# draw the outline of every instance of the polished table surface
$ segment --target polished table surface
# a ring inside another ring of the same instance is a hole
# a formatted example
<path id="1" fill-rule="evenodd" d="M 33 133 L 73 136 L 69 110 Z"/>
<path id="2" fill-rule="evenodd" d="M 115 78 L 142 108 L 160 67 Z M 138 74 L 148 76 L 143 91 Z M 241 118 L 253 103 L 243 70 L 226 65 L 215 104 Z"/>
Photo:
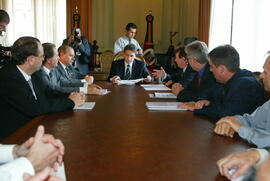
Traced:
<path id="1" fill-rule="evenodd" d="M 216 135 L 212 132 L 216 121 L 206 117 L 194 115 L 192 112 L 170 111 L 148 111 L 145 105 L 145 101 L 156 101 L 148 97 L 149 92 L 145 91 L 141 86 L 118 86 L 105 82 L 98 82 L 99 85 L 112 91 L 111 93 L 103 96 L 90 96 L 88 100 L 96 102 L 94 109 L 90 111 L 70 111 L 41 116 L 35 119 L 5 140 L 5 143 L 21 143 L 34 134 L 38 125 L 41 124 L 45 126 L 45 131 L 62 140 L 65 146 L 65 154 L 64 158 L 67 180 L 72 181 L 78 181 L 82 180 L 91 181 L 157 181 L 221 181 L 226 179 L 219 174 L 215 164 L 218 159 L 230 153 L 243 150 L 251 146 L 237 136 L 233 139 Z"/>

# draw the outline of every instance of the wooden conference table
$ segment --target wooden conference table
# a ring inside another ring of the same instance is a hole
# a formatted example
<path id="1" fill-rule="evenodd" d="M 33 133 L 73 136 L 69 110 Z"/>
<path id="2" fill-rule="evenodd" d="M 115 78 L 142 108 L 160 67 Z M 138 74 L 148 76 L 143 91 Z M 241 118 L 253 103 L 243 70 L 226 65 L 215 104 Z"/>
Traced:
<path id="1" fill-rule="evenodd" d="M 105 82 L 98 82 L 102 87 L 113 91 L 105 96 L 90 96 L 88 100 L 96 102 L 94 109 L 90 111 L 70 111 L 41 116 L 33 120 L 28 124 L 6 139 L 4 143 L 21 143 L 34 134 L 38 125 L 44 125 L 46 133 L 49 133 L 62 140 L 65 146 L 65 154 L 64 158 L 67 180 L 72 181 L 169 181 L 221 181 L 226 179 L 219 174 L 215 164 L 217 160 L 230 153 L 243 150 L 251 146 L 237 136 L 233 139 L 216 135 L 212 132 L 216 121 L 205 117 L 195 115 L 191 112 L 162 112 L 148 111 L 145 105 L 145 101 L 155 101 L 148 97 L 149 92 L 147 92 L 140 86 L 118 86 Z"/>

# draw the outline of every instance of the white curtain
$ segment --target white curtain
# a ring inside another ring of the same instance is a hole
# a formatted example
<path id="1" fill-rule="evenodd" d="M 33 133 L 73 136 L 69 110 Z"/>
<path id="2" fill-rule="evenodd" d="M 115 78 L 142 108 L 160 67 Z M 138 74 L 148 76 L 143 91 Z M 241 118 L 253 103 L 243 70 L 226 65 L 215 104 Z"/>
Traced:
<path id="1" fill-rule="evenodd" d="M 265 54 L 270 48 L 270 33 L 269 14 L 270 0 L 225 0 L 212 0 L 212 8 L 211 21 L 209 43 L 209 48 L 212 49 L 219 45 L 224 44 L 230 44 L 234 46 L 238 51 L 240 55 L 240 62 L 241 68 L 245 68 L 254 71 L 261 71 L 265 60 Z"/>
<path id="2" fill-rule="evenodd" d="M 8 12 L 10 16 L 11 20 L 7 30 L 8 40 L 11 44 L 17 39 L 22 36 L 33 36 L 38 38 L 42 43 L 46 42 L 50 42 L 60 46 L 62 42 L 66 37 L 66 0 L 8 0 L 4 0 L 4 7 Z"/>

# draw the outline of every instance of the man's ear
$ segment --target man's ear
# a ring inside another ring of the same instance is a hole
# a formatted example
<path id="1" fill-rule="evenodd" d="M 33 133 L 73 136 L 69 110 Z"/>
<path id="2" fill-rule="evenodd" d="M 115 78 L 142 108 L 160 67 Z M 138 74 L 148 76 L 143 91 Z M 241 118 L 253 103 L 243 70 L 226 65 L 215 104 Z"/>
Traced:
<path id="1" fill-rule="evenodd" d="M 33 65 L 34 64 L 36 60 L 35 60 L 34 56 L 29 56 L 26 58 L 26 62 L 30 65 Z"/>
<path id="2" fill-rule="evenodd" d="M 224 65 L 219 65 L 218 67 L 219 71 L 223 74 L 226 74 L 228 71 L 227 67 Z"/>

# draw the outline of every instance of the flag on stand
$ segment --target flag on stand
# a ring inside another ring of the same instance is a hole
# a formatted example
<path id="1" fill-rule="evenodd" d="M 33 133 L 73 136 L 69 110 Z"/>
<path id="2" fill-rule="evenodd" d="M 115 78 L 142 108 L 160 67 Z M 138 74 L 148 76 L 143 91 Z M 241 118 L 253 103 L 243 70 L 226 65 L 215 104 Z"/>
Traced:
<path id="1" fill-rule="evenodd" d="M 151 14 L 151 12 L 149 12 L 149 13 L 146 17 L 146 25 L 147 29 L 146 32 L 145 41 L 143 47 L 143 56 L 146 62 L 148 70 L 151 72 L 153 72 L 153 70 L 155 67 L 156 59 L 154 53 L 153 36 L 153 22 L 154 18 Z"/>

